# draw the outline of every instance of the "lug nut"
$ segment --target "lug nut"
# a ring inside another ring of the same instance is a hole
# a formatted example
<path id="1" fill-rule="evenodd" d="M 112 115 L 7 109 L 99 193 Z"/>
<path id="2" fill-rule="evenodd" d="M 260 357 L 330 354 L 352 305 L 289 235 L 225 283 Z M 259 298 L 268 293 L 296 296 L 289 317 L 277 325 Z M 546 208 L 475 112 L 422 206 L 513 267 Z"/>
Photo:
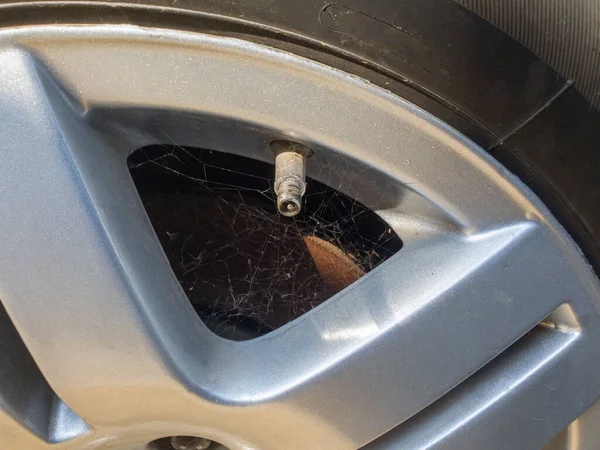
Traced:
<path id="1" fill-rule="evenodd" d="M 277 206 L 278 210 L 283 216 L 290 217 L 295 216 L 301 211 L 302 199 L 306 189 L 305 175 L 306 169 L 306 158 L 310 156 L 312 152 L 307 146 L 293 142 L 280 140 L 271 143 L 271 149 L 276 154 L 275 171 L 275 180 L 274 189 L 277 196 Z"/>
<path id="2" fill-rule="evenodd" d="M 211 445 L 212 441 L 204 438 L 199 437 L 185 436 L 172 436 L 171 439 L 171 445 L 174 450 L 203 450 L 207 449 Z"/>

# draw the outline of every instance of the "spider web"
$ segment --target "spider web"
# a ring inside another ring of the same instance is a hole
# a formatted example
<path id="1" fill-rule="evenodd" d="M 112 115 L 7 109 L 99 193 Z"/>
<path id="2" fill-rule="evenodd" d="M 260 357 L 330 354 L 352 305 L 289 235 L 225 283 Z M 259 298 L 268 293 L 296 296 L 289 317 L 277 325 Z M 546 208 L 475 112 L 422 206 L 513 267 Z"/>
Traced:
<path id="1" fill-rule="evenodd" d="M 294 218 L 283 217 L 276 210 L 273 188 L 274 169 L 272 165 L 247 158 L 218 152 L 163 145 L 143 148 L 133 153 L 128 160 L 130 170 L 148 214 L 173 270 L 190 301 L 200 316 L 215 333 L 233 339 L 246 339 L 267 333 L 298 317 L 323 302 L 384 261 L 401 248 L 401 241 L 392 229 L 377 215 L 357 201 L 317 181 L 308 178 L 302 213 Z"/>

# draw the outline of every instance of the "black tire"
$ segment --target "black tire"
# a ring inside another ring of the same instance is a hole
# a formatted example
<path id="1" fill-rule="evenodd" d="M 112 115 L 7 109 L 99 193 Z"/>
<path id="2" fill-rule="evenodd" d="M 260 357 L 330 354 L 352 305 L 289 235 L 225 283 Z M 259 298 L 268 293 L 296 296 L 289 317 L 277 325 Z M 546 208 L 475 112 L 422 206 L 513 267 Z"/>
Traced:
<path id="1" fill-rule="evenodd" d="M 80 1 L 48 2 L 15 2 L 3 0 L 0 4 L 0 26 L 46 23 L 124 23 L 180 29 L 238 37 L 296 53 L 360 76 L 397 94 L 437 116 L 479 144 L 528 184 L 546 204 L 574 238 L 599 274 L 600 266 L 600 113 L 577 89 L 577 84 L 564 78 L 532 52 L 488 22 L 454 2 L 443 0 L 346 0 L 343 5 L 321 0 L 122 0 L 118 6 L 100 2 L 91 4 Z M 599 69 L 591 66 L 585 76 Z M 536 22 L 529 25 L 535 33 Z M 571 51 L 568 44 L 561 51 Z"/>

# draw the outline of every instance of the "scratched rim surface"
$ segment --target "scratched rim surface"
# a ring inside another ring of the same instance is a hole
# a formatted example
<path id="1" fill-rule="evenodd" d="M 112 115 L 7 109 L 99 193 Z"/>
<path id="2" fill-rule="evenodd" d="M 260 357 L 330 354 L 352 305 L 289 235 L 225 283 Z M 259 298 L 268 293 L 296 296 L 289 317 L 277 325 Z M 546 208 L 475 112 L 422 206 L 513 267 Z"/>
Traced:
<path id="1" fill-rule="evenodd" d="M 529 190 L 470 141 L 420 109 L 356 77 L 283 52 L 229 38 L 127 26 L 39 27 L 0 31 L 0 147 L 4 159 L 0 171 L 2 255 L 0 259 L 0 298 L 17 332 L 4 335 L 6 369 L 0 379 L 0 440 L 5 448 L 143 448 L 149 441 L 171 435 L 205 435 L 232 450 L 325 448 L 338 449 L 455 448 L 539 448 L 584 411 L 599 396 L 600 288 L 597 279 L 570 238 Z M 320 306 L 266 336 L 246 342 L 230 342 L 210 333 L 193 311 L 166 260 L 127 169 L 126 158 L 135 149 L 162 142 L 240 154 L 272 163 L 269 142 L 287 137 L 307 144 L 314 150 L 306 174 L 357 199 L 385 219 L 403 240 L 403 249 L 373 271 Z"/>

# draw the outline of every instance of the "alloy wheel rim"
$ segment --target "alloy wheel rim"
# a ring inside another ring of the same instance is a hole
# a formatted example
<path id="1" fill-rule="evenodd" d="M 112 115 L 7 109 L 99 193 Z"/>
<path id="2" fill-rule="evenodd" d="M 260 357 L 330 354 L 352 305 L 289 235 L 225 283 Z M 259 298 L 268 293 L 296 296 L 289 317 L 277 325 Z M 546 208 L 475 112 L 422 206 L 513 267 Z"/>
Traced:
<path id="1" fill-rule="evenodd" d="M 424 111 L 363 80 L 302 58 L 236 39 L 127 26 L 41 26 L 0 32 L 0 140 L 5 158 L 0 170 L 0 191 L 5 197 L 0 225 L 6 257 L 0 260 L 0 297 L 12 321 L 55 396 L 50 413 L 40 419 L 54 424 L 45 430 L 21 411 L 0 411 L 14 441 L 39 449 L 53 441 L 59 449 L 138 446 L 169 435 L 199 435 L 233 449 L 307 448 L 317 442 L 321 448 L 417 448 L 426 447 L 489 448 L 495 432 L 489 422 L 515 430 L 502 443 L 541 445 L 592 404 L 600 392 L 595 344 L 600 339 L 599 282 L 571 239 L 530 191 L 477 146 Z M 307 174 L 359 200 L 386 220 L 405 243 L 402 250 L 368 275 L 302 317 L 259 339 L 232 343 L 209 332 L 194 313 L 165 258 L 127 170 L 126 157 L 135 149 L 160 142 L 209 148 L 273 162 L 268 143 L 281 138 L 307 143 L 314 151 Z"/>

